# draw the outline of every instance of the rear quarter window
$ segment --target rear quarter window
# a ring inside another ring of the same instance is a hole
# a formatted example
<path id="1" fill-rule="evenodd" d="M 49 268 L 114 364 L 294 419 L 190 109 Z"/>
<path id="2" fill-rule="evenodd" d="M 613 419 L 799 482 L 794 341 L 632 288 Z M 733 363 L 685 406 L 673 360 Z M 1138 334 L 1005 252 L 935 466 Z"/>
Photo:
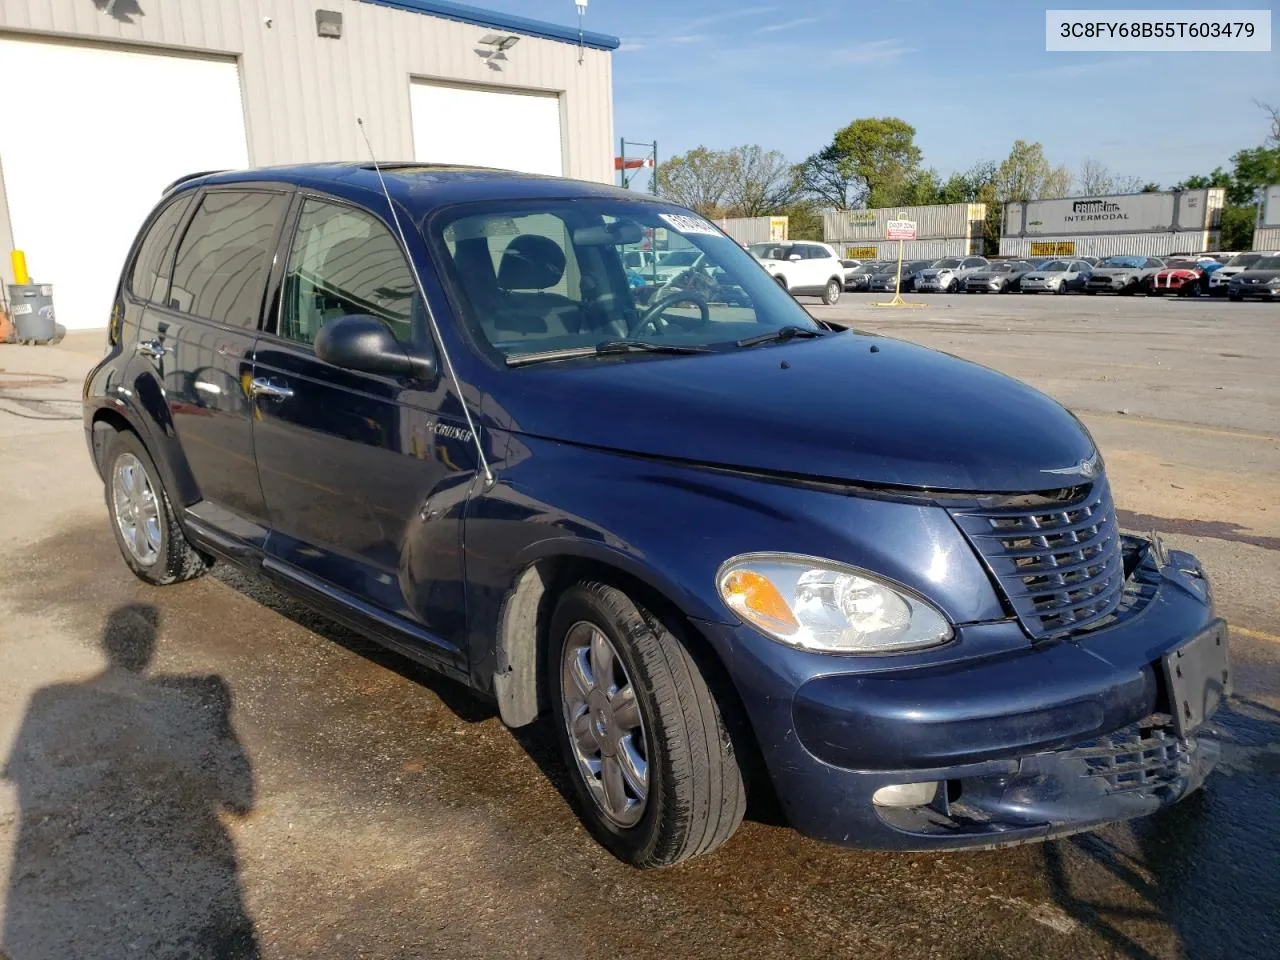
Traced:
<path id="1" fill-rule="evenodd" d="M 191 195 L 184 195 L 170 202 L 152 221 L 140 246 L 128 279 L 127 288 L 132 295 L 141 300 L 164 299 L 172 262 L 172 242 L 176 230 L 181 223 L 191 202 Z"/>

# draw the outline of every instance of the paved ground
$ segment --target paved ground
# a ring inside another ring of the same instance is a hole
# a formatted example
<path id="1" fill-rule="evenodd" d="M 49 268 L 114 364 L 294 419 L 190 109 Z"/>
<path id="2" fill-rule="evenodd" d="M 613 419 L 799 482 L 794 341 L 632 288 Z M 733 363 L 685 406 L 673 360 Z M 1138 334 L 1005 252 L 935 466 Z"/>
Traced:
<path id="1" fill-rule="evenodd" d="M 10 959 L 137 956 L 230 957 L 682 957 L 1233 958 L 1273 956 L 1280 937 L 1280 442 L 1280 309 L 1271 306 L 1104 298 L 984 298 L 930 297 L 926 310 L 887 312 L 851 296 L 814 314 L 940 347 L 1027 379 L 1074 407 L 1101 443 L 1126 525 L 1159 528 L 1206 560 L 1233 634 L 1240 698 L 1225 721 L 1225 762 L 1203 792 L 1158 818 L 1056 843 L 961 855 L 891 855 L 824 848 L 772 823 L 750 821 L 720 853 L 668 871 L 641 873 L 624 868 L 591 843 L 566 805 L 551 739 L 544 731 L 512 736 L 485 705 L 229 572 L 165 591 L 145 588 L 118 561 L 77 419 L 78 380 L 99 353 L 100 337 L 73 337 L 58 348 L 0 347 L 0 698 L 0 948 Z M 12 388 L 30 370 L 68 379 Z"/>

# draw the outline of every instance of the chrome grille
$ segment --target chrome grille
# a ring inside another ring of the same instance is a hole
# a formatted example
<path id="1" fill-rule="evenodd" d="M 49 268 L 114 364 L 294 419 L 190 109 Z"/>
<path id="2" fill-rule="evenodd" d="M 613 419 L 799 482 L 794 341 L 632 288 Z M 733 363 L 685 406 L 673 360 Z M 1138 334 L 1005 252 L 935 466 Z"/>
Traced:
<path id="1" fill-rule="evenodd" d="M 1084 760 L 1086 776 L 1103 781 L 1110 794 L 1149 792 L 1174 783 L 1185 771 L 1191 760 L 1188 744 L 1177 737 L 1172 727 L 1172 717 L 1156 714 L 1143 721 L 1069 751 L 1069 756 Z"/>
<path id="2" fill-rule="evenodd" d="M 952 510 L 955 520 L 988 565 L 1025 628 L 1036 638 L 1078 633 L 1099 627 L 1112 616 L 1122 599 L 1125 578 L 1115 511 L 1105 478 L 1100 478 L 1082 494 L 1062 503 Z"/>

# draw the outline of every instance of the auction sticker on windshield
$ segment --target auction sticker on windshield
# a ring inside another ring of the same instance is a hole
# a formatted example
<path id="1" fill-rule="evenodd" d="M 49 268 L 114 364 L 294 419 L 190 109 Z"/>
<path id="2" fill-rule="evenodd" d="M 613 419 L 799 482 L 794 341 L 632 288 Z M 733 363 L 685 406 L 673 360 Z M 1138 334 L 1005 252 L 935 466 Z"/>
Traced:
<path id="1" fill-rule="evenodd" d="M 685 215 L 667 214 L 660 214 L 661 219 L 667 223 L 674 229 L 683 234 L 699 234 L 718 235 L 719 231 L 709 222 L 698 217 Z"/>

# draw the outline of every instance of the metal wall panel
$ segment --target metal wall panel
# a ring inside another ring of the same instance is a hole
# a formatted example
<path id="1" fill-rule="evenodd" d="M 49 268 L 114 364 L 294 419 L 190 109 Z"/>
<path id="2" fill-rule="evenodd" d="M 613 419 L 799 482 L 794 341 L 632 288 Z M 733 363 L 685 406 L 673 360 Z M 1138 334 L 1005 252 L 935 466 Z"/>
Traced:
<path id="1" fill-rule="evenodd" d="M 132 12 L 110 15 L 87 0 L 0 0 L 0 31 L 34 33 L 61 40 L 120 43 L 236 57 L 241 71 L 250 159 L 256 165 L 319 160 L 365 159 L 367 154 L 355 121 L 361 116 L 380 160 L 414 159 L 408 88 L 411 77 L 554 92 L 561 96 L 567 176 L 603 182 L 614 181 L 610 52 L 586 47 L 581 53 L 575 44 L 526 35 L 497 62 L 477 42 L 490 28 L 351 0 L 326 0 L 324 7 L 343 13 L 343 36 L 336 40 L 317 37 L 314 2 L 303 0 L 152 0 L 119 6 Z M 137 98 L 140 117 L 146 114 L 145 91 L 121 91 L 117 95 Z"/>
<path id="2" fill-rule="evenodd" d="M 1280 185 L 1266 187 L 1263 199 L 1262 210 L 1262 217 L 1259 226 L 1263 228 L 1280 227 Z"/>
<path id="3" fill-rule="evenodd" d="M 982 239 L 967 240 L 962 238 L 908 241 L 903 243 L 903 260 L 931 260 L 946 257 L 961 257 L 971 255 L 982 255 Z M 843 257 L 864 260 L 870 259 L 896 260 L 898 256 L 898 241 L 853 241 L 833 244 L 838 254 Z"/>
<path id="4" fill-rule="evenodd" d="M 829 211 L 823 214 L 824 237 L 829 243 L 860 242 L 872 242 L 884 239 L 887 222 L 905 213 L 905 219 L 917 221 L 917 236 L 919 240 L 970 238 L 976 233 L 981 236 L 981 224 L 986 214 L 986 204 L 955 204 L 842 211 Z"/>
<path id="5" fill-rule="evenodd" d="M 1280 251 L 1280 227 L 1262 227 L 1255 230 L 1251 247 L 1252 250 L 1275 251 Z"/>
<path id="6" fill-rule="evenodd" d="M 1125 235 L 1143 232 L 1164 233 L 1179 231 L 1202 231 L 1217 228 L 1224 199 L 1223 188 L 1209 188 L 1184 191 L 1040 200 L 1007 204 L 1005 212 L 1005 236 L 1050 237 L 1112 234 Z"/>
<path id="7" fill-rule="evenodd" d="M 1181 232 L 1088 235 L 1084 234 L 1068 235 L 1064 234 L 1048 237 L 1001 237 L 999 253 L 1003 256 L 1024 257 L 1042 255 L 1071 256 L 1097 256 L 1128 255 L 1162 257 L 1178 253 L 1210 252 L 1219 248 L 1219 231 L 1183 231 Z M 1041 253 L 1032 246 L 1045 244 L 1074 244 L 1074 249 Z"/>
<path id="8" fill-rule="evenodd" d="M 750 218 L 721 218 L 714 221 L 726 234 L 740 244 L 746 245 L 765 242 L 786 240 L 787 234 L 788 218 L 763 216 Z"/>

